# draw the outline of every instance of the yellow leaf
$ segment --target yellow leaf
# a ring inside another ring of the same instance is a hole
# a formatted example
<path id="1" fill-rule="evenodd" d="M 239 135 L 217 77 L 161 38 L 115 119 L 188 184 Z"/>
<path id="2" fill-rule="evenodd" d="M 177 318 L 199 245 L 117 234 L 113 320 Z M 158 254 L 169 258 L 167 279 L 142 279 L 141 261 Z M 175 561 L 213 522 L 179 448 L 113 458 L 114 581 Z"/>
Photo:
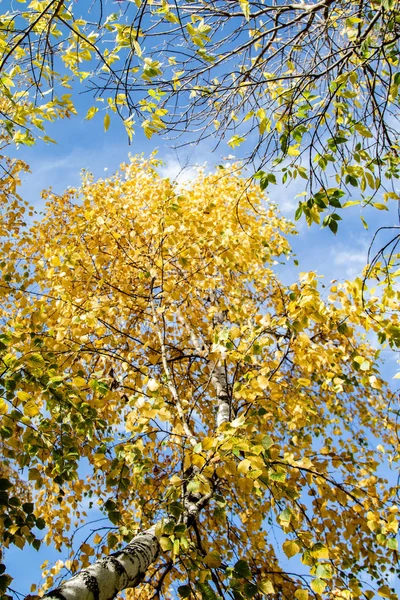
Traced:
<path id="1" fill-rule="evenodd" d="M 250 8 L 249 1 L 247 0 L 239 0 L 240 6 L 243 13 L 247 21 L 249 21 L 250 15 Z"/>
<path id="2" fill-rule="evenodd" d="M 40 410 L 34 401 L 29 401 L 24 405 L 23 410 L 24 414 L 29 417 L 33 417 L 39 414 Z"/>
<path id="3" fill-rule="evenodd" d="M 308 600 L 309 596 L 308 591 L 303 589 L 297 589 L 294 594 L 295 598 L 298 600 Z"/>
<path id="4" fill-rule="evenodd" d="M 181 478 L 179 476 L 175 475 L 173 475 L 169 480 L 171 485 L 180 485 L 182 482 Z"/>
<path id="5" fill-rule="evenodd" d="M 361 356 L 357 355 L 358 356 L 355 356 L 353 360 L 360 365 L 365 361 L 365 358 Z"/>
<path id="6" fill-rule="evenodd" d="M 230 423 L 231 427 L 236 428 L 241 427 L 245 422 L 246 421 L 245 416 L 241 415 L 241 416 L 237 418 Z"/>
<path id="7" fill-rule="evenodd" d="M 28 401 L 31 397 L 31 394 L 28 393 L 20 390 L 20 391 L 16 392 L 18 393 L 16 394 L 19 399 L 24 402 Z"/>
<path id="8" fill-rule="evenodd" d="M 254 482 L 250 478 L 246 477 L 245 478 L 241 478 L 238 482 L 238 487 L 239 485 L 240 490 L 247 494 L 251 492 L 252 491 L 254 486 Z"/>
<path id="9" fill-rule="evenodd" d="M 56 266 L 60 266 L 61 264 L 61 262 L 59 256 L 55 255 L 56 256 L 51 257 L 50 262 L 51 266 L 55 267 Z"/>
<path id="10" fill-rule="evenodd" d="M 257 382 L 261 390 L 263 390 L 267 388 L 270 384 L 270 382 L 268 378 L 264 376 L 261 375 L 257 377 Z"/>
<path id="11" fill-rule="evenodd" d="M 104 130 L 106 133 L 108 129 L 110 124 L 110 115 L 107 111 L 104 118 Z"/>
<path id="12" fill-rule="evenodd" d="M 99 110 L 98 107 L 93 106 L 91 107 L 90 107 L 86 115 L 85 119 L 87 120 L 91 120 L 98 111 Z"/>
<path id="13" fill-rule="evenodd" d="M 142 51 L 140 46 L 136 39 L 132 39 L 131 41 L 133 45 L 135 52 L 137 55 L 137 56 L 141 57 L 142 55 Z"/>
<path id="14" fill-rule="evenodd" d="M 206 565 L 211 568 L 216 568 L 220 566 L 221 564 L 221 558 L 218 552 L 214 551 L 213 551 L 209 553 L 203 559 Z"/>
<path id="15" fill-rule="evenodd" d="M 201 570 L 199 575 L 199 579 L 200 583 L 202 583 L 209 577 L 210 573 L 210 571 L 208 570 Z"/>
<path id="16" fill-rule="evenodd" d="M 72 384 L 77 387 L 83 387 L 87 385 L 87 383 L 85 379 L 83 377 L 77 376 L 72 379 Z"/>
<path id="17" fill-rule="evenodd" d="M 389 587 L 385 585 L 383 585 L 377 589 L 378 593 L 381 597 L 387 598 L 390 598 L 392 595 L 391 591 Z"/>
<path id="18" fill-rule="evenodd" d="M 191 461 L 192 465 L 201 468 L 203 467 L 206 461 L 204 457 L 198 454 L 193 454 L 192 457 Z"/>
<path id="19" fill-rule="evenodd" d="M 238 473 L 242 474 L 246 474 L 249 470 L 251 466 L 251 463 L 249 459 L 243 459 L 239 464 L 237 468 Z"/>
<path id="20" fill-rule="evenodd" d="M 2 415 L 7 414 L 8 410 L 8 407 L 6 401 L 2 398 L 0 398 L 0 415 Z"/>
<path id="21" fill-rule="evenodd" d="M 314 544 L 310 551 L 313 557 L 318 558 L 329 558 L 329 552 L 328 547 L 321 543 L 317 543 L 315 544 Z"/>
<path id="22" fill-rule="evenodd" d="M 162 536 L 159 541 L 161 547 L 164 552 L 172 550 L 173 546 L 173 542 L 172 541 L 169 537 L 163 536 Z"/>
<path id="23" fill-rule="evenodd" d="M 290 146 L 287 151 L 287 154 L 290 156 L 298 156 L 300 155 L 300 151 L 298 148 L 299 145 L 297 143 L 296 145 Z"/>
<path id="24" fill-rule="evenodd" d="M 373 389 L 381 389 L 382 385 L 381 386 L 381 381 L 379 381 L 375 375 L 371 375 L 369 378 L 369 380 L 370 384 Z"/>
<path id="25" fill-rule="evenodd" d="M 319 578 L 315 578 L 311 583 L 310 586 L 312 590 L 318 594 L 322 594 L 326 587 L 327 583 L 323 580 Z"/>
<path id="26" fill-rule="evenodd" d="M 275 590 L 273 584 L 270 580 L 265 580 L 261 582 L 260 587 L 262 592 L 266 595 L 271 594 L 275 594 Z"/>
<path id="27" fill-rule="evenodd" d="M 290 558 L 299 553 L 300 549 L 299 545 L 294 541 L 290 540 L 288 540 L 283 543 L 282 547 L 287 557 Z"/>
<path id="28" fill-rule="evenodd" d="M 206 438 L 203 438 L 201 443 L 204 451 L 210 450 L 214 446 L 214 442 L 213 438 L 209 437 L 204 437 Z"/>

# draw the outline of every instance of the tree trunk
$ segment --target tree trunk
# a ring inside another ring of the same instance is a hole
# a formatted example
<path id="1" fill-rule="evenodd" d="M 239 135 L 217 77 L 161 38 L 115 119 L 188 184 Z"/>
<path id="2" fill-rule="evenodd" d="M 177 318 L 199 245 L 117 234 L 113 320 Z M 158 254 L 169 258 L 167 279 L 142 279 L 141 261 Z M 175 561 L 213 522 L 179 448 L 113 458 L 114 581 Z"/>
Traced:
<path id="1" fill-rule="evenodd" d="M 44 597 L 51 600 L 112 600 L 121 590 L 138 585 L 142 580 L 150 564 L 157 558 L 159 551 L 159 542 L 155 532 L 156 526 L 153 526 L 144 532 L 137 535 L 124 549 L 102 559 L 78 573 L 70 579 L 64 582 L 57 588 L 48 593 Z"/>

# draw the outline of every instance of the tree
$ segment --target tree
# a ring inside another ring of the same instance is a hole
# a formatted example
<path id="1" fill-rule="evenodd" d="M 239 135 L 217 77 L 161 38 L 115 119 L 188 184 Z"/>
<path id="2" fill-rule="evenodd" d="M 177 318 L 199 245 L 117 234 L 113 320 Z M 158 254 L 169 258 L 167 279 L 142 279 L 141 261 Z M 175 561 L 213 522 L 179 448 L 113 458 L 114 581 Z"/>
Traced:
<path id="1" fill-rule="evenodd" d="M 361 330 L 372 323 L 362 311 L 362 281 L 332 287 L 324 299 L 314 273 L 303 273 L 292 286 L 282 286 L 272 268 L 280 261 L 292 260 L 286 236 L 294 229 L 263 197 L 258 186 L 250 186 L 235 173 L 203 175 L 183 189 L 157 175 L 157 162 L 134 158 L 115 177 L 95 182 L 87 174 L 80 189 L 70 189 L 61 197 L 49 193 L 46 214 L 29 228 L 2 230 L 12 262 L 3 262 L 3 300 L 1 442 L 4 465 L 1 529 L 3 545 L 36 543 L 34 522 L 46 530 L 44 541 L 71 552 L 66 560 L 46 569 L 43 590 L 50 589 L 62 574 L 64 586 L 48 593 L 48 598 L 108 599 L 127 586 L 126 598 L 180 597 L 185 598 L 373 598 L 376 590 L 383 598 L 397 598 L 389 583 L 397 570 L 397 486 L 386 480 L 385 463 L 398 461 L 398 441 L 391 395 L 379 373 L 378 352 L 371 348 Z M 105 526 L 91 532 L 75 555 L 69 540 L 77 524 L 88 521 L 82 502 L 98 507 L 107 518 Z"/>
<path id="2" fill-rule="evenodd" d="M 70 92 L 82 85 L 96 100 L 85 116 L 91 120 L 99 110 L 103 112 L 105 129 L 109 128 L 112 111 L 123 119 L 130 138 L 137 118 L 148 137 L 160 132 L 184 134 L 183 144 L 214 135 L 234 149 L 248 139 L 244 156 L 256 165 L 261 187 L 298 178 L 304 178 L 306 197 L 300 202 L 297 217 L 304 215 L 309 223 L 320 221 L 320 215 L 329 212 L 322 223 L 336 233 L 341 210 L 346 201 L 385 209 L 390 199 L 399 199 L 394 184 L 399 172 L 398 152 L 399 32 L 399 9 L 396 0 L 327 0 L 291 3 L 238 0 L 175 2 L 119 1 L 117 5 L 98 0 L 87 7 L 81 3 L 66 4 L 63 0 L 35 1 L 7 12 L 1 18 L 1 49 L 0 60 L 3 124 L 18 143 L 33 143 L 35 136 L 43 130 L 45 120 L 72 114 L 76 110 Z M 383 198 L 375 202 L 376 195 L 383 190 Z"/>

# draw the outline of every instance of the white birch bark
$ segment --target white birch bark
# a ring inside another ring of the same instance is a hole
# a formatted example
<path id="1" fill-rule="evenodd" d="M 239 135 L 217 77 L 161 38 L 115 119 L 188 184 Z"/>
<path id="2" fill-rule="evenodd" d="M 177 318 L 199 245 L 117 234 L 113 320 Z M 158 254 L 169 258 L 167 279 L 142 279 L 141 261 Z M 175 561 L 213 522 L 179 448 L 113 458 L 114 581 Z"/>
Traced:
<path id="1" fill-rule="evenodd" d="M 216 426 L 219 427 L 224 423 L 229 422 L 231 409 L 230 408 L 230 400 L 228 386 L 226 378 L 226 371 L 220 359 L 216 364 L 211 375 L 211 379 L 217 396 L 217 405 Z M 218 326 L 222 327 L 224 322 L 224 313 L 218 310 L 214 315 L 213 321 L 214 327 Z M 217 303 L 216 299 L 213 300 Z"/>
<path id="2" fill-rule="evenodd" d="M 142 580 L 150 564 L 157 558 L 159 551 L 159 542 L 155 532 L 156 525 L 135 536 L 129 544 L 122 550 L 104 558 L 78 573 L 70 579 L 62 583 L 60 587 L 53 590 L 43 597 L 49 600 L 112 600 L 121 590 L 138 585 Z"/>
<path id="3" fill-rule="evenodd" d="M 226 380 L 225 368 L 221 364 L 217 364 L 215 367 L 211 377 L 213 385 L 216 391 L 217 399 L 217 405 L 216 426 L 219 427 L 224 423 L 229 422 L 230 418 L 230 402 L 227 383 Z"/>
<path id="4" fill-rule="evenodd" d="M 216 392 L 217 400 L 216 427 L 220 427 L 222 424 L 230 421 L 230 399 L 228 389 L 228 385 L 226 379 L 225 367 L 218 360 L 213 366 L 210 377 L 214 388 Z M 204 356 L 204 348 L 201 342 L 196 337 L 179 311 L 178 311 L 177 315 L 180 322 L 189 332 L 190 337 L 193 344 L 200 356 Z M 214 325 L 222 325 L 224 320 L 223 312 L 217 312 L 213 318 Z"/>

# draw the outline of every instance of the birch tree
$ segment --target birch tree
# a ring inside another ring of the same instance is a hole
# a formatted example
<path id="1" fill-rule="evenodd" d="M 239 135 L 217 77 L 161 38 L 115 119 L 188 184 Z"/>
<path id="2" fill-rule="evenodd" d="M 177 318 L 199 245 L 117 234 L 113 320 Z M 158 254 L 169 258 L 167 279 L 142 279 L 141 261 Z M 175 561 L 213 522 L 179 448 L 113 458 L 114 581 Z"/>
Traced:
<path id="1" fill-rule="evenodd" d="M 397 404 L 379 373 L 379 353 L 369 345 L 365 333 L 376 323 L 363 312 L 362 280 L 326 288 L 323 295 L 315 273 L 303 273 L 291 286 L 280 283 L 276 271 L 293 260 L 287 237 L 294 229 L 263 196 L 236 173 L 201 174 L 192 183 L 179 187 L 158 175 L 156 161 L 135 158 L 112 178 L 96 181 L 86 174 L 80 189 L 69 189 L 61 197 L 48 192 L 46 213 L 32 225 L 14 188 L 10 188 L 7 209 L 3 213 L 2 248 L 10 259 L 2 262 L 1 413 L 0 431 L 2 459 L 0 531 L 5 561 L 9 546 L 52 544 L 63 558 L 44 567 L 42 584 L 30 591 L 51 599 L 109 600 L 125 589 L 125 598 L 281 599 L 398 597 L 391 587 L 398 571 L 396 534 L 398 523 L 397 488 L 388 470 L 398 462 Z M 18 591 L 18 583 L 3 574 L 0 581 L 6 598 Z M 78 524 L 91 527 L 85 540 L 74 547 L 73 536 Z M 106 520 L 90 524 L 90 508 L 100 510 Z M 379 302 L 374 301 L 375 317 L 379 319 Z"/>

